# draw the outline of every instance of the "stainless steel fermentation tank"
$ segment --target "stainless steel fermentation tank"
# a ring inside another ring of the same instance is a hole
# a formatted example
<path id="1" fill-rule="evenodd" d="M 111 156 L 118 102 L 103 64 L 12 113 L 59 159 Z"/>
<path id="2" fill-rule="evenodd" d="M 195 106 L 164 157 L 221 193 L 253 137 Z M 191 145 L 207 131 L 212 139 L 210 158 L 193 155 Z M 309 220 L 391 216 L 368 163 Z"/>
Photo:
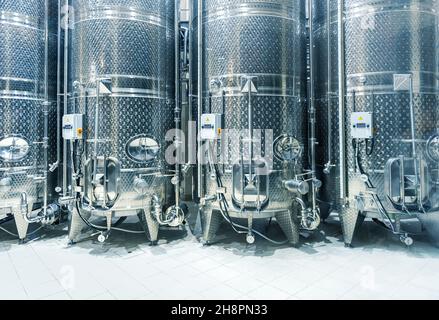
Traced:
<path id="1" fill-rule="evenodd" d="M 319 198 L 326 207 L 325 217 L 332 211 L 340 213 L 346 245 L 351 245 L 356 229 L 367 216 L 384 225 L 409 245 L 413 242 L 410 236 L 401 229 L 401 219 L 418 215 L 420 219 L 433 217 L 438 205 L 438 165 L 439 161 L 438 98 L 438 1 L 396 0 L 367 1 L 363 0 L 313 0 L 313 28 L 315 96 L 317 106 L 318 136 L 317 160 L 324 186 Z"/>
<path id="2" fill-rule="evenodd" d="M 173 190 L 170 181 L 174 172 L 165 160 L 165 151 L 169 144 L 165 136 L 168 130 L 174 128 L 175 90 L 175 49 L 174 0 L 73 0 L 75 19 L 72 34 L 72 87 L 74 98 L 71 105 L 71 117 L 65 121 L 63 129 L 69 144 L 74 147 L 73 163 L 69 168 L 79 183 L 73 195 L 76 208 L 72 217 L 69 240 L 75 241 L 85 224 L 102 232 L 100 240 L 104 240 L 113 227 L 112 220 L 119 217 L 118 224 L 127 216 L 138 215 L 149 239 L 156 242 L 160 225 L 178 227 L 183 223 L 184 215 L 179 208 L 171 207 Z M 91 216 L 106 217 L 107 228 L 97 227 L 89 221 Z M 74 131 L 79 129 L 81 134 Z"/>
<path id="3" fill-rule="evenodd" d="M 29 223 L 39 223 L 50 224 L 55 221 L 58 210 L 57 206 L 50 204 L 54 194 L 55 165 L 49 171 L 49 166 L 56 161 L 56 148 L 53 147 L 56 141 L 56 106 L 54 102 L 56 95 L 55 87 L 56 83 L 56 50 L 56 1 L 34 0 L 2 0 L 0 4 L 0 199 L 0 223 L 14 216 L 19 237 L 22 241 L 26 238 Z"/>
<path id="4" fill-rule="evenodd" d="M 247 235 L 247 242 L 253 243 L 256 235 L 260 235 L 255 223 L 276 219 L 291 244 L 298 245 L 300 228 L 315 229 L 319 223 L 318 209 L 313 200 L 314 188 L 319 185 L 311 171 L 306 171 L 308 157 L 306 89 L 306 39 L 305 2 L 296 0 L 288 1 L 207 0 L 193 3 L 192 38 L 192 83 L 194 119 L 198 122 L 200 158 L 198 164 L 198 194 L 200 198 L 204 243 L 212 242 L 222 222 L 227 221 L 236 231 Z"/>

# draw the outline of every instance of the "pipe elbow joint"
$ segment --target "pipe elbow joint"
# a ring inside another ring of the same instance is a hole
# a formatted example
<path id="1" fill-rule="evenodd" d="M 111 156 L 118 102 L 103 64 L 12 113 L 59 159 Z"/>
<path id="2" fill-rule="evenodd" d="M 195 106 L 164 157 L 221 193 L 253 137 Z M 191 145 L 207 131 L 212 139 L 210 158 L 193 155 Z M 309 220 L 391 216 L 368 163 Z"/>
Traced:
<path id="1" fill-rule="evenodd" d="M 161 214 L 162 212 L 162 202 L 159 196 L 155 194 L 152 197 L 152 205 L 156 214 Z"/>
<path id="2" fill-rule="evenodd" d="M 290 180 L 283 181 L 283 187 L 287 190 L 292 193 L 303 195 L 307 195 L 308 194 L 310 190 L 310 186 L 308 182 L 294 179 Z"/>

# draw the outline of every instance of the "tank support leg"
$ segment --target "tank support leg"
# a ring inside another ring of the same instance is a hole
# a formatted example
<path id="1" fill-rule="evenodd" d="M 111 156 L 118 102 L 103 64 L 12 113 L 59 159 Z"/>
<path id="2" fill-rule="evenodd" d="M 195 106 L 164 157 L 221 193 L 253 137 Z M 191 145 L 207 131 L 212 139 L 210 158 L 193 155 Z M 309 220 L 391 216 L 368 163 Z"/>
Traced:
<path id="1" fill-rule="evenodd" d="M 299 228 L 299 224 L 296 213 L 290 211 L 281 212 L 276 214 L 276 220 L 292 246 L 297 247 L 299 244 L 300 239 Z"/>
<path id="2" fill-rule="evenodd" d="M 340 218 L 342 225 L 344 241 L 346 247 L 351 247 L 356 232 L 361 226 L 364 221 L 365 216 L 361 214 L 355 209 L 347 208 L 349 209 L 343 209 L 341 215 L 340 213 Z"/>
<path id="3" fill-rule="evenodd" d="M 401 232 L 401 218 L 400 214 L 396 214 L 395 217 L 395 231 L 399 233 Z"/>
<path id="4" fill-rule="evenodd" d="M 112 226 L 112 212 L 110 211 L 105 214 L 106 218 L 107 230 L 110 231 Z"/>
<path id="5" fill-rule="evenodd" d="M 82 232 L 85 227 L 87 226 L 78 214 L 77 209 L 73 209 L 71 216 L 71 219 L 69 227 L 69 234 L 68 239 L 71 244 L 77 241 L 79 236 Z M 88 219 L 91 217 L 91 213 L 83 213 L 85 212 L 81 213 L 84 218 L 84 219 Z"/>
<path id="6" fill-rule="evenodd" d="M 215 239 L 217 231 L 218 231 L 221 225 L 224 220 L 220 213 L 219 212 L 214 210 L 209 209 L 201 212 L 201 217 L 203 232 L 203 239 L 204 244 L 209 244 Z"/>
<path id="7" fill-rule="evenodd" d="M 151 244 L 156 244 L 158 240 L 159 228 L 159 224 L 148 208 L 147 210 L 143 210 L 138 213 L 139 221 L 140 219 L 143 228 L 148 238 L 151 242 Z"/>
<path id="8" fill-rule="evenodd" d="M 22 213 L 20 212 L 15 212 L 14 214 L 14 218 L 17 230 L 19 237 L 20 243 L 21 243 L 25 242 L 27 235 L 29 223 L 26 221 Z"/>

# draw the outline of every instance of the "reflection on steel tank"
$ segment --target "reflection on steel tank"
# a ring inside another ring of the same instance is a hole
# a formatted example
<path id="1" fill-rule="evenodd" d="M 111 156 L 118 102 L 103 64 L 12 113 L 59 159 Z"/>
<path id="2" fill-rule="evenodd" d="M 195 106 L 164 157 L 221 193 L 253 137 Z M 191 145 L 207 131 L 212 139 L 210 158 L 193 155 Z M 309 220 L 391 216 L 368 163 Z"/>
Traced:
<path id="1" fill-rule="evenodd" d="M 439 141 L 437 95 L 438 63 L 437 55 L 438 37 L 438 1 L 388 0 L 373 1 L 361 0 L 340 1 L 313 1 L 314 42 L 316 55 L 314 63 L 318 72 L 314 73 L 318 121 L 321 125 L 318 134 L 319 145 L 317 155 L 320 176 L 325 184 L 319 198 L 325 205 L 325 216 L 331 212 L 338 212 L 341 218 L 346 246 L 350 246 L 356 229 L 366 217 L 372 218 L 398 236 L 408 246 L 414 241 L 401 226 L 401 219 L 419 216 L 421 221 L 428 217 L 426 228 L 432 227 L 431 220 L 439 221 L 436 213 L 438 206 L 438 188 Z"/>
<path id="2" fill-rule="evenodd" d="M 44 0 L 5 0 L 0 2 L 0 171 L 0 224 L 14 218 L 16 223 L 19 238 L 22 243 L 27 237 L 29 223 L 53 224 L 58 218 L 59 209 L 57 205 L 51 203 L 55 196 L 56 178 L 56 166 L 49 167 L 57 161 L 56 142 L 56 63 L 56 20 L 50 18 L 57 13 L 56 1 Z"/>
<path id="3" fill-rule="evenodd" d="M 177 227 L 182 225 L 184 218 L 183 212 L 171 206 L 173 191 L 170 181 L 173 170 L 165 161 L 165 151 L 169 144 L 165 140 L 166 132 L 174 127 L 175 91 L 175 76 L 174 72 L 175 56 L 174 46 L 175 42 L 175 2 L 168 0 L 73 0 L 75 18 L 72 39 L 72 89 L 74 93 L 70 118 L 64 120 L 72 123 L 84 123 L 83 136 L 74 138 L 70 142 L 75 150 L 73 171 L 81 188 L 74 201 L 75 206 L 70 229 L 70 241 L 75 242 L 85 224 L 101 232 L 99 240 L 104 242 L 112 228 L 116 229 L 129 216 L 137 215 L 151 243 L 157 242 L 159 227 L 163 225 Z M 105 217 L 108 227 L 98 227 L 90 221 L 90 217 Z"/>
<path id="4" fill-rule="evenodd" d="M 268 238 L 260 228 L 275 219 L 287 238 L 286 244 L 298 245 L 300 228 L 313 230 L 318 227 L 320 219 L 314 195 L 319 184 L 311 171 L 307 170 L 308 158 L 306 87 L 306 25 L 304 1 L 254 1 L 208 0 L 201 3 L 194 2 L 192 60 L 193 106 L 193 118 L 197 120 L 202 139 L 199 144 L 207 156 L 207 164 L 198 163 L 198 191 L 201 201 L 201 215 L 204 242 L 209 244 L 213 241 L 221 223 L 226 221 L 239 233 L 246 235 L 248 243 L 253 243 L 257 235 L 277 243 L 281 241 Z M 217 150 L 221 150 L 228 155 L 220 160 Z"/>

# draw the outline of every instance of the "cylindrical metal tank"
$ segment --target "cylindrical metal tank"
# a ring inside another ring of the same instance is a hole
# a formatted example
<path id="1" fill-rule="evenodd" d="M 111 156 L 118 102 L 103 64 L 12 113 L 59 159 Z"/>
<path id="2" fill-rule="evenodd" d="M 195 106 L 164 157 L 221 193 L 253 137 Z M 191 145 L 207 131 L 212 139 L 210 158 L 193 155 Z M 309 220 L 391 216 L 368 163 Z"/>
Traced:
<path id="1" fill-rule="evenodd" d="M 400 222 L 402 218 L 433 210 L 438 206 L 437 176 L 438 160 L 438 75 L 438 0 L 382 0 L 378 1 L 360 0 L 326 0 L 313 2 L 314 45 L 316 56 L 313 62 L 316 70 L 314 74 L 319 128 L 318 134 L 319 146 L 317 151 L 321 176 L 324 182 L 320 200 L 327 205 L 327 213 L 333 211 L 340 212 L 346 245 L 351 245 L 356 227 L 367 217 L 377 219 L 408 244 L 412 241 L 401 229 Z"/>
<path id="2" fill-rule="evenodd" d="M 56 161 L 56 136 L 57 125 L 55 100 L 56 68 L 56 1 L 34 0 L 5 0 L 0 2 L 0 171 L 0 221 L 8 214 L 14 215 L 20 239 L 25 240 L 29 222 L 48 222 L 54 217 L 49 217 L 49 202 L 54 194 L 53 174 L 48 171 L 49 165 Z M 55 19 L 50 18 L 54 13 Z"/>
<path id="3" fill-rule="evenodd" d="M 169 144 L 165 138 L 166 132 L 174 127 L 174 96 L 175 84 L 174 65 L 175 57 L 174 0 L 73 0 L 75 20 L 72 35 L 72 84 L 75 96 L 72 113 L 84 115 L 84 136 L 75 149 L 77 165 L 83 175 L 81 180 L 82 192 L 78 207 L 86 220 L 91 215 L 107 217 L 109 226 L 112 218 L 139 214 L 151 241 L 156 241 L 159 224 L 163 215 L 161 211 L 169 201 L 170 168 L 165 159 L 165 150 Z M 69 239 L 74 240 L 80 231 L 82 221 L 75 212 Z"/>
<path id="4" fill-rule="evenodd" d="M 309 187 L 309 176 L 302 171 L 307 162 L 307 151 L 306 71 L 306 61 L 305 2 L 296 0 L 289 1 L 207 0 L 200 3 L 194 1 L 192 28 L 192 91 L 199 99 L 193 102 L 194 118 L 197 122 L 201 138 L 199 148 L 207 159 L 199 159 L 199 190 L 202 208 L 203 236 L 205 242 L 212 242 L 222 220 L 234 223 L 234 228 L 247 234 L 249 243 L 254 241 L 253 220 L 276 218 L 291 244 L 298 244 L 299 218 L 294 206 L 299 203 L 304 206 L 302 213 L 305 219 L 307 210 L 300 194 L 307 194 Z M 288 190 L 286 185 L 295 187 Z"/>

